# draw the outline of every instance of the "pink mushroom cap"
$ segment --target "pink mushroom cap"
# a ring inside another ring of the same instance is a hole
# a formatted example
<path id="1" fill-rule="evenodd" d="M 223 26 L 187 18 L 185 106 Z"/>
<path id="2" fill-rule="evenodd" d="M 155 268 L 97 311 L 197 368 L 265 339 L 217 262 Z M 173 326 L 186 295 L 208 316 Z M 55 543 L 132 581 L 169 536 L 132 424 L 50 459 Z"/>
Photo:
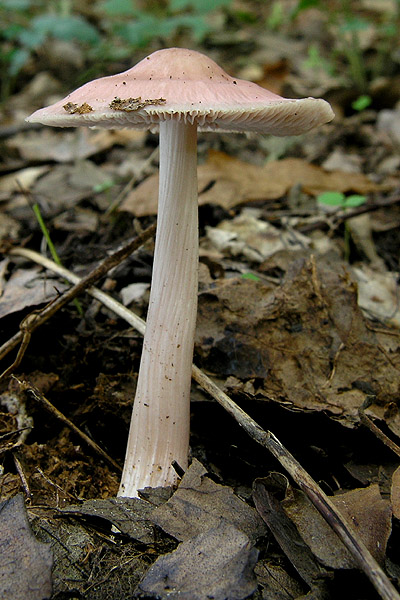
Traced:
<path id="1" fill-rule="evenodd" d="M 231 77 L 211 59 L 196 51 L 180 48 L 171 48 L 156 51 L 125 72 L 97 79 L 85 84 L 61 100 L 50 106 L 34 112 L 26 121 L 61 127 L 88 126 L 107 128 L 128 128 L 157 130 L 160 122 L 171 120 L 197 124 L 200 131 L 255 132 L 279 136 L 300 134 L 331 120 L 335 116 L 328 102 L 321 99 L 308 98 L 302 99 L 287 99 L 273 93 L 254 83 Z M 118 108 L 118 101 L 129 104 L 128 100 L 136 100 L 132 108 Z M 71 114 L 65 105 L 78 107 L 78 111 Z M 79 109 L 84 103 L 86 112 L 79 113 Z"/>

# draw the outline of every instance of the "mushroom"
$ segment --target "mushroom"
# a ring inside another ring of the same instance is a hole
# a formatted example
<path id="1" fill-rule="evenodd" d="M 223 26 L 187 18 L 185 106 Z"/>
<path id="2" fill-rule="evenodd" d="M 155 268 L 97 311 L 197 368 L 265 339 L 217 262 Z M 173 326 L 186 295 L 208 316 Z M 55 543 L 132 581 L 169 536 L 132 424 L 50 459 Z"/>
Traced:
<path id="1" fill-rule="evenodd" d="M 159 131 L 160 147 L 159 207 L 153 271 L 146 329 L 119 496 L 135 497 L 141 488 L 173 485 L 177 482 L 176 463 L 185 471 L 188 463 L 191 371 L 197 304 L 198 237 L 197 178 L 197 131 L 256 132 L 281 136 L 301 134 L 332 119 L 333 113 L 329 104 L 321 99 L 285 99 L 253 83 L 231 77 L 211 59 L 198 52 L 179 47 L 156 51 L 125 72 L 95 80 L 84 85 L 59 102 L 35 112 L 26 120 L 54 126 L 67 127 L 84 125 L 108 128 L 132 128 Z"/>

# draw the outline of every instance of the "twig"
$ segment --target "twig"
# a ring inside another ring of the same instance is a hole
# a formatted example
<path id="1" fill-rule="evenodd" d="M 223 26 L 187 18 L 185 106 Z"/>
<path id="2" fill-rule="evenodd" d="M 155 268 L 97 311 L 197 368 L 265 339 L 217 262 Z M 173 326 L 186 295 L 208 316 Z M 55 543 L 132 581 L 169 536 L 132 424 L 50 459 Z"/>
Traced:
<path id="1" fill-rule="evenodd" d="M 358 412 L 361 423 L 369 429 L 378 439 L 395 453 L 400 458 L 400 447 L 393 441 L 381 431 L 373 421 L 366 415 L 365 410 L 372 404 L 374 396 L 367 396 L 365 401 L 362 406 L 358 410 Z"/>
<path id="2" fill-rule="evenodd" d="M 330 216 L 329 223 L 330 227 L 337 227 L 347 220 L 357 216 L 400 203 L 400 196 L 398 192 L 396 194 L 386 199 L 377 201 L 372 203 L 368 202 L 358 207 L 356 207 L 350 210 L 342 211 L 341 210 Z M 297 230 L 302 233 L 306 233 L 322 227 L 326 227 L 327 223 L 323 219 L 305 224 L 298 227 Z"/>
<path id="3" fill-rule="evenodd" d="M 31 498 L 31 494 L 28 482 L 24 472 L 23 468 L 19 459 L 15 453 L 12 454 L 16 469 L 21 480 L 22 486 L 25 492 L 26 497 L 29 499 Z"/>
<path id="4" fill-rule="evenodd" d="M 41 312 L 40 310 L 35 310 L 29 314 L 21 321 L 20 326 L 20 332 L 22 336 L 22 340 L 16 357 L 14 361 L 0 376 L 0 381 L 9 375 L 17 369 L 21 362 L 28 346 L 31 338 L 32 329 L 32 325 L 37 317 Z M 45 308 L 49 307 L 54 301 L 53 299 Z"/>
<path id="5" fill-rule="evenodd" d="M 105 460 L 121 473 L 122 470 L 121 466 L 115 461 L 97 444 L 83 432 L 62 413 L 32 384 L 28 381 L 19 380 L 17 377 L 13 376 L 20 386 L 21 390 L 25 392 L 29 392 L 50 414 L 62 422 L 81 438 L 89 446 Z"/>
<path id="6" fill-rule="evenodd" d="M 209 378 L 198 368 L 198 367 L 192 365 L 192 378 L 219 403 L 238 423 L 246 432 L 249 436 L 272 454 L 292 477 L 345 545 L 360 568 L 367 576 L 383 600 L 400 600 L 400 596 L 357 533 L 351 530 L 346 520 L 330 499 L 320 488 L 301 465 L 270 431 L 266 431 L 230 398 Z M 98 290 L 92 288 L 87 291 L 97 298 L 118 315 L 123 318 L 143 335 L 145 330 L 145 322 L 118 302 Z M 46 267 L 68 279 L 75 281 L 76 276 L 46 259 Z M 35 256 L 40 264 L 44 264 L 44 257 L 37 253 L 30 252 L 31 257 Z"/>
<path id="7" fill-rule="evenodd" d="M 80 278 L 75 276 L 66 270 L 61 272 L 68 272 L 70 276 L 66 279 L 76 284 L 64 293 L 49 306 L 42 310 L 30 327 L 30 334 L 45 322 L 62 307 L 68 303 L 107 273 L 109 270 L 117 265 L 150 238 L 154 235 L 156 226 L 154 223 L 130 242 L 109 256 L 84 278 Z M 54 263 L 39 254 L 24 248 L 14 248 L 9 251 L 9 255 L 25 257 L 46 267 L 52 270 Z M 20 343 L 23 338 L 21 330 L 0 347 L 0 360 L 3 358 Z M 38 260 L 39 256 L 43 260 Z M 102 300 L 103 296 L 98 300 Z"/>

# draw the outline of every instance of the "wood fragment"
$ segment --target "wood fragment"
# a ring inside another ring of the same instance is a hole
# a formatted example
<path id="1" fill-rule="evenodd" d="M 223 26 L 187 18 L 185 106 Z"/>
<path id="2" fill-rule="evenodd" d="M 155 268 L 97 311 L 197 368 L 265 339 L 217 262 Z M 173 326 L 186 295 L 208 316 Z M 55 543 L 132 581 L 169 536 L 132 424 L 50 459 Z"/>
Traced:
<path id="1" fill-rule="evenodd" d="M 372 396 L 367 396 L 365 401 L 361 407 L 358 410 L 359 417 L 362 424 L 366 427 L 385 445 L 391 450 L 400 458 L 400 447 L 386 435 L 384 433 L 372 420 L 364 411 L 373 403 L 374 397 Z"/>

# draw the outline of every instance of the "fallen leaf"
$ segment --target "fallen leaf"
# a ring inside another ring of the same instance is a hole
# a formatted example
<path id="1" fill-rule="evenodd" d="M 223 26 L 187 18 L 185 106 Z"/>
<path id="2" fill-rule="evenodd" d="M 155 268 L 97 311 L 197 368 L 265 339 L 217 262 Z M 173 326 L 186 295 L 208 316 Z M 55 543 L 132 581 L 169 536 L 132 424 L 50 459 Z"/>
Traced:
<path id="1" fill-rule="evenodd" d="M 364 264 L 352 269 L 358 284 L 358 304 L 366 313 L 366 314 L 383 322 L 389 326 L 400 327 L 400 308 L 398 298 L 398 274 L 386 271 L 379 271 L 368 266 Z"/>
<path id="2" fill-rule="evenodd" d="M 276 563 L 275 557 L 271 557 L 271 559 L 265 559 L 258 562 L 255 568 L 255 572 L 263 600 L 293 600 L 303 596 L 305 590 L 295 578 L 280 565 Z M 313 596 L 314 600 L 319 600 L 317 597 Z"/>
<path id="3" fill-rule="evenodd" d="M 147 544 L 154 542 L 154 528 L 149 519 L 154 507 L 147 502 L 136 498 L 128 498 L 119 497 L 115 498 L 86 500 L 83 504 L 78 506 L 72 505 L 65 508 L 62 513 L 76 516 L 100 518 L 110 522 L 121 532 L 138 541 Z"/>
<path id="4" fill-rule="evenodd" d="M 15 270 L 7 282 L 4 287 L 4 291 L 1 297 L 0 310 L 0 318 L 28 307 L 36 306 L 47 302 L 54 298 L 58 292 L 62 292 L 66 286 L 58 279 L 45 278 L 40 267 L 33 267 L 30 269 L 19 269 Z"/>
<path id="5" fill-rule="evenodd" d="M 322 596 L 331 575 L 318 561 L 302 538 L 294 524 L 283 509 L 281 500 L 286 494 L 289 484 L 287 478 L 279 473 L 271 473 L 268 477 L 256 479 L 253 485 L 253 497 L 255 505 L 259 513 L 268 526 L 279 545 L 303 580 L 317 593 L 318 598 Z"/>
<path id="6" fill-rule="evenodd" d="M 255 590 L 258 584 L 252 571 L 257 561 L 258 553 L 246 535 L 227 522 L 223 521 L 218 525 L 180 544 L 176 550 L 157 559 L 139 585 L 135 597 L 141 597 L 146 593 L 146 598 L 192 600 L 202 600 L 209 598 L 216 600 L 239 600 L 249 597 Z"/>
<path id="7" fill-rule="evenodd" d="M 400 519 L 400 468 L 399 466 L 393 474 L 392 479 L 391 500 L 393 511 L 394 516 L 398 519 Z"/>
<path id="8" fill-rule="evenodd" d="M 195 458 L 183 477 L 177 490 L 168 501 L 152 513 L 151 520 L 169 534 L 181 541 L 189 539 L 218 525 L 222 519 L 246 534 L 249 539 L 255 540 L 265 532 L 264 526 L 256 511 L 234 494 L 231 488 L 217 484 L 206 476 L 206 470 Z"/>
<path id="9" fill-rule="evenodd" d="M 108 130 L 100 131 L 92 131 L 84 127 L 71 131 L 57 131 L 47 128 L 37 131 L 30 131 L 18 134 L 7 142 L 8 148 L 17 149 L 24 160 L 41 161 L 53 161 L 61 163 L 84 159 L 110 148 L 114 145 L 133 140 L 143 140 L 146 133 L 139 131 L 131 131 L 128 135 Z"/>
<path id="10" fill-rule="evenodd" d="M 20 191 L 21 187 L 25 189 L 29 189 L 42 174 L 46 173 L 49 169 L 46 165 L 41 167 L 29 167 L 4 176 L 0 178 L 0 192 L 9 193 L 16 191 Z"/>
<path id="11" fill-rule="evenodd" d="M 19 222 L 6 214 L 7 213 L 0 213 L 0 241 L 5 240 L 17 240 L 21 226 Z"/>
<path id="12" fill-rule="evenodd" d="M 380 494 L 378 485 L 374 484 L 368 487 L 349 491 L 332 497 L 331 499 L 346 520 L 350 530 L 354 530 L 362 540 L 378 563 L 383 564 L 385 556 L 387 543 L 391 532 L 391 520 L 392 512 L 389 502 L 383 500 Z M 282 504 L 284 510 L 296 526 L 302 538 L 317 558 L 326 566 L 336 569 L 344 569 L 357 568 L 358 565 L 338 537 L 303 492 L 290 487 Z"/>
<path id="13" fill-rule="evenodd" d="M 54 554 L 53 579 L 53 598 L 83 599 L 86 595 L 87 600 L 114 599 L 127 600 L 133 598 L 133 591 L 148 568 L 148 553 L 139 551 L 137 543 L 126 540 L 121 544 L 101 529 L 66 515 L 66 518 L 60 518 L 36 517 L 34 524 L 35 530 L 39 538 L 50 543 Z M 18 600 L 25 600 L 24 596 Z"/>
<path id="14" fill-rule="evenodd" d="M 52 591 L 52 581 L 51 572 L 53 561 L 53 556 L 49 544 L 38 542 L 32 533 L 29 524 L 22 494 L 18 494 L 9 500 L 0 503 L 0 597 L 5 600 L 42 600 L 50 598 Z"/>
<path id="15" fill-rule="evenodd" d="M 264 220 L 258 218 L 253 214 L 252 209 L 244 209 L 237 217 L 221 221 L 217 227 L 206 227 L 206 235 L 212 246 L 221 252 L 226 252 L 233 256 L 242 256 L 250 261 L 259 263 L 276 252 L 286 249 L 297 250 L 302 250 L 311 244 L 311 239 L 293 230 L 280 230 Z"/>
<path id="16" fill-rule="evenodd" d="M 365 398 L 365 390 L 376 396 L 376 405 L 383 408 L 397 401 L 400 370 L 400 356 L 390 337 L 381 339 L 372 331 L 357 304 L 357 287 L 343 264 L 323 258 L 311 259 L 306 257 L 292 262 L 280 286 L 241 278 L 216 280 L 200 293 L 196 334 L 196 356 L 202 367 L 222 378 L 227 378 L 226 389 L 230 393 L 246 396 L 245 386 L 257 378 L 256 388 L 253 393 L 256 398 L 281 403 L 287 408 L 326 412 L 349 427 L 359 422 L 358 410 Z"/>
<path id="17" fill-rule="evenodd" d="M 379 112 L 377 118 L 377 127 L 378 131 L 385 132 L 391 140 L 394 145 L 398 145 L 400 142 L 400 110 L 385 109 L 380 111 Z"/>
<path id="18" fill-rule="evenodd" d="M 264 173 L 275 179 L 284 183 L 287 191 L 294 185 L 300 184 L 303 191 L 312 195 L 316 196 L 325 191 L 333 190 L 339 192 L 345 193 L 350 191 L 360 194 L 366 194 L 382 189 L 379 185 L 370 180 L 366 175 L 357 173 L 351 173 L 337 170 L 328 172 L 316 165 L 311 164 L 302 159 L 292 158 L 287 158 L 282 160 L 270 162 L 263 168 Z"/>
<path id="19" fill-rule="evenodd" d="M 46 217 L 55 215 L 59 215 L 62 210 L 73 208 L 80 200 L 93 195 L 93 186 L 109 182 L 109 178 L 104 171 L 89 161 L 78 161 L 71 165 L 67 164 L 57 165 L 37 181 L 32 188 L 32 192 L 38 197 L 45 208 Z"/>
<path id="20" fill-rule="evenodd" d="M 283 196 L 295 185 L 300 184 L 303 191 L 315 196 L 325 191 L 352 192 L 364 194 L 376 191 L 382 187 L 368 179 L 366 175 L 341 171 L 328 172 L 320 167 L 301 159 L 291 158 L 268 162 L 265 166 L 257 166 L 216 151 L 210 151 L 207 162 L 198 167 L 198 179 L 199 205 L 214 204 L 229 210 L 239 205 L 251 202 L 277 199 Z M 138 217 L 156 214 L 158 193 L 158 173 L 146 179 L 129 194 L 119 208 L 129 212 Z"/>

